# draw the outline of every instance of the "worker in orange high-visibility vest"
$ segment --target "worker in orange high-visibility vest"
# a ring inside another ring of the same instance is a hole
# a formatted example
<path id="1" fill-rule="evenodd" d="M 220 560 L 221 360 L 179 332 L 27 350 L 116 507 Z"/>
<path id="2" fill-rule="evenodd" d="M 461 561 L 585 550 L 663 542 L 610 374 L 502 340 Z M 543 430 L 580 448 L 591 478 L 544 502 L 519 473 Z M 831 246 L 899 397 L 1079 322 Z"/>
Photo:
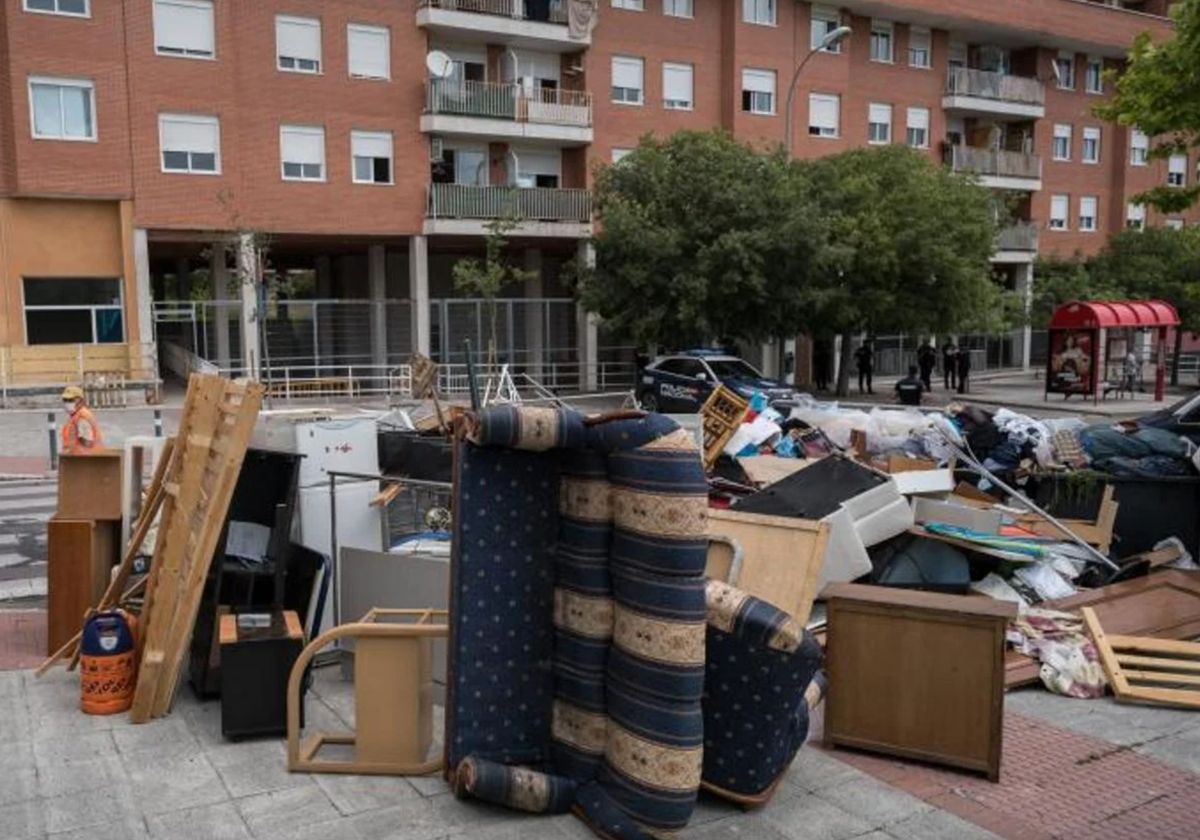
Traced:
<path id="1" fill-rule="evenodd" d="M 92 412 L 85 406 L 83 390 L 77 386 L 67 386 L 62 393 L 64 408 L 68 415 L 68 419 L 61 430 L 61 451 L 66 454 L 85 454 L 101 446 L 101 435 L 100 428 Z"/>

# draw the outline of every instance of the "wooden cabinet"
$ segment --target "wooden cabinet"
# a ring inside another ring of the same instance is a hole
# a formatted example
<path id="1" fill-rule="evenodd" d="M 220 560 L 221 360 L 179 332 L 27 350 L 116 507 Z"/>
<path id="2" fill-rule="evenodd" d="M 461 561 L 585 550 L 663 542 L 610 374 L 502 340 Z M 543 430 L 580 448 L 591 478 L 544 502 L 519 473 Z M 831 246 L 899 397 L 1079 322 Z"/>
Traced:
<path id="1" fill-rule="evenodd" d="M 1016 615 L 1016 605 L 978 596 L 957 596 L 840 583 L 826 589 L 828 623 L 827 646 L 829 684 L 825 720 L 826 741 L 829 745 L 851 747 L 982 772 L 995 782 L 999 779 L 1003 724 L 1005 630 L 1008 620 Z"/>
<path id="2" fill-rule="evenodd" d="M 108 585 L 112 569 L 117 559 L 119 522 L 110 520 L 68 519 L 56 515 L 48 522 L 48 606 L 47 654 L 51 655 L 75 636 L 82 629 L 85 611 L 98 603 Z"/>

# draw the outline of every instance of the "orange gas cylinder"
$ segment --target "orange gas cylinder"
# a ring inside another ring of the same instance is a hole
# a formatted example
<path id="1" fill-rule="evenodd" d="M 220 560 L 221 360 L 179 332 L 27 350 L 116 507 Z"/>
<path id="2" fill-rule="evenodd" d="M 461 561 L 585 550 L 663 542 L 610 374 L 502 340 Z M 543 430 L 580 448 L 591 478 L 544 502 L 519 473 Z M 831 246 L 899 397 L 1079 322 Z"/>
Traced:
<path id="1" fill-rule="evenodd" d="M 136 622 L 134 617 L 121 609 L 97 613 L 87 621 L 82 634 L 80 662 L 81 684 L 81 710 L 87 714 L 106 715 L 127 711 L 132 705 L 136 680 L 135 644 Z"/>

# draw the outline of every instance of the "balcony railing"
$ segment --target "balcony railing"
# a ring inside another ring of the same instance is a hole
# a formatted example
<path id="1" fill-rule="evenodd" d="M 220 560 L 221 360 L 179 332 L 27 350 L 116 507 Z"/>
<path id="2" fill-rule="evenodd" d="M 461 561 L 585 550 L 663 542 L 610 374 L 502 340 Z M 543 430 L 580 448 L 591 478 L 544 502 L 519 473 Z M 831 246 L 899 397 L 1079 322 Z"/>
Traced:
<path id="1" fill-rule="evenodd" d="M 1036 252 L 1038 247 L 1038 224 L 1031 222 L 1019 222 L 999 230 L 996 239 L 996 251 L 1021 251 Z"/>
<path id="2" fill-rule="evenodd" d="M 1040 158 L 1036 155 L 1004 150 L 957 145 L 947 147 L 945 158 L 946 162 L 955 172 L 973 172 L 979 175 L 1028 179 L 1040 179 L 1042 175 L 1042 166 Z"/>
<path id="3" fill-rule="evenodd" d="M 435 183 L 430 186 L 428 214 L 430 218 L 492 219 L 507 218 L 528 221 L 588 223 L 592 219 L 592 198 L 590 190 L 539 188 L 495 187 Z"/>
<path id="4" fill-rule="evenodd" d="M 567 24 L 566 0 L 419 0 L 418 7 L 510 18 L 558 24 Z"/>
<path id="5" fill-rule="evenodd" d="M 1045 97 L 1045 86 L 1037 79 L 966 68 L 951 68 L 948 73 L 946 93 L 950 95 L 981 98 L 1009 103 L 1038 106 L 1044 105 Z"/>
<path id="6" fill-rule="evenodd" d="M 542 88 L 531 89 L 519 84 L 466 81 L 445 79 L 431 81 L 427 88 L 426 113 L 480 117 L 586 128 L 592 124 L 592 98 L 589 92 Z"/>

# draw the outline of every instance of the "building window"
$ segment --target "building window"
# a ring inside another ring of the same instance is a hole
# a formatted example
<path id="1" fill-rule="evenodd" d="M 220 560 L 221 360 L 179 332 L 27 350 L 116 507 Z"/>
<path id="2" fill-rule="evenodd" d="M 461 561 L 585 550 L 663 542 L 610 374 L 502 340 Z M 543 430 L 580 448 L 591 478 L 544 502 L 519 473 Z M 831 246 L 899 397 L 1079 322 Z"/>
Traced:
<path id="1" fill-rule="evenodd" d="M 562 163 L 560 152 L 538 151 L 530 149 L 525 150 L 515 149 L 518 165 L 518 171 L 516 179 L 517 186 L 524 188 L 537 188 L 556 189 L 560 187 Z"/>
<path id="2" fill-rule="evenodd" d="M 916 148 L 927 148 L 929 144 L 929 128 L 930 112 L 928 108 L 910 107 L 907 110 L 906 129 L 907 127 L 906 141 L 909 146 Z"/>
<path id="3" fill-rule="evenodd" d="M 89 80 L 68 79 L 47 77 L 31 77 L 28 83 L 31 108 L 32 136 L 37 139 L 47 139 L 77 141 L 94 141 L 97 137 L 95 121 L 95 96 L 93 83 Z"/>
<path id="4" fill-rule="evenodd" d="M 1131 203 L 1127 205 L 1126 227 L 1130 229 L 1143 230 L 1145 226 L 1146 214 L 1145 205 Z"/>
<path id="5" fill-rule="evenodd" d="M 1052 159 L 1058 161 L 1069 161 L 1071 152 L 1072 129 L 1072 125 L 1056 124 L 1054 127 L 1054 131 L 1052 153 Z"/>
<path id="6" fill-rule="evenodd" d="M 23 278 L 26 341 L 29 345 L 120 343 L 124 341 L 121 279 L 65 278 Z"/>
<path id="7" fill-rule="evenodd" d="M 1083 127 L 1081 159 L 1085 163 L 1098 163 L 1100 159 L 1100 137 L 1101 131 L 1099 127 Z"/>
<path id="8" fill-rule="evenodd" d="M 820 47 L 825 37 L 840 26 L 840 17 L 836 8 L 812 5 L 811 12 L 810 49 L 816 49 Z M 822 51 L 833 54 L 841 53 L 841 40 L 827 47 Z"/>
<path id="9" fill-rule="evenodd" d="M 160 143 L 162 171 L 175 173 L 220 174 L 220 134 L 219 121 L 217 117 L 173 114 L 162 114 L 159 118 Z"/>
<path id="10" fill-rule="evenodd" d="M 742 74 L 742 110 L 749 113 L 763 115 L 771 115 L 775 113 L 776 72 L 769 70 L 743 69 Z"/>
<path id="11" fill-rule="evenodd" d="M 886 104 L 870 103 L 869 107 L 868 126 L 868 143 L 873 144 L 887 144 L 891 142 L 892 105 Z"/>
<path id="12" fill-rule="evenodd" d="M 834 95 L 812 93 L 809 98 L 809 135 L 826 138 L 835 138 L 839 136 L 840 130 L 840 96 Z"/>
<path id="13" fill-rule="evenodd" d="M 894 30 L 893 24 L 889 21 L 882 21 L 872 20 L 870 32 L 870 61 L 892 63 L 894 59 L 893 52 Z"/>
<path id="14" fill-rule="evenodd" d="M 663 67 L 663 84 L 664 108 L 678 110 L 691 110 L 693 106 L 693 65 L 687 64 L 664 62 Z"/>
<path id="15" fill-rule="evenodd" d="M 194 58 L 213 58 L 215 54 L 214 16 L 212 0 L 155 0 L 153 7 L 153 22 L 156 53 L 160 55 Z"/>
<path id="16" fill-rule="evenodd" d="M 1168 175 L 1167 182 L 1169 186 L 1176 187 L 1182 187 L 1186 185 L 1186 179 L 1187 159 L 1186 155 L 1171 155 L 1168 160 Z"/>
<path id="17" fill-rule="evenodd" d="M 451 184 L 482 187 L 488 185 L 487 149 L 466 147 L 452 148 L 443 148 L 442 157 L 433 163 L 431 178 L 434 183 Z"/>
<path id="18" fill-rule="evenodd" d="M 1075 88 L 1075 54 L 1070 52 L 1059 52 L 1054 64 L 1058 88 L 1072 90 Z"/>
<path id="19" fill-rule="evenodd" d="M 24 0 L 24 7 L 25 11 L 71 16 L 86 17 L 90 16 L 89 0 Z"/>
<path id="20" fill-rule="evenodd" d="M 283 125 L 280 132 L 280 139 L 282 174 L 283 180 L 308 181 L 325 181 L 325 133 L 322 127 Z"/>
<path id="21" fill-rule="evenodd" d="M 635 11 L 644 11 L 644 0 L 612 0 L 611 4 L 613 8 Z"/>
<path id="22" fill-rule="evenodd" d="M 1050 230 L 1068 230 L 1069 201 L 1068 196 L 1064 195 L 1053 195 L 1051 199 L 1049 225 Z"/>
<path id="23" fill-rule="evenodd" d="M 390 30 L 385 27 L 349 24 L 347 29 L 348 61 L 349 75 L 354 78 L 386 80 L 390 79 Z"/>
<path id="24" fill-rule="evenodd" d="M 391 132 L 351 131 L 353 182 L 357 184 L 368 184 L 389 185 L 393 183 L 393 136 Z"/>
<path id="25" fill-rule="evenodd" d="M 684 18 L 692 18 L 694 15 L 693 0 L 663 0 L 663 15 Z"/>
<path id="26" fill-rule="evenodd" d="M 1085 76 L 1085 91 L 1090 94 L 1103 94 L 1103 60 L 1097 57 L 1089 57 L 1087 62 Z"/>
<path id="27" fill-rule="evenodd" d="M 285 16 L 276 16 L 277 66 L 279 70 L 288 72 L 315 73 L 321 72 L 321 25 L 318 19 Z"/>
<path id="28" fill-rule="evenodd" d="M 776 22 L 776 0 L 743 0 L 743 21 L 747 23 L 774 26 Z"/>
<path id="29" fill-rule="evenodd" d="M 643 84 L 644 61 L 640 58 L 613 57 L 611 64 L 612 86 L 612 102 L 634 105 L 641 105 L 643 101 Z"/>
<path id="30" fill-rule="evenodd" d="M 932 39 L 931 30 L 925 27 L 909 26 L 908 66 L 919 68 L 930 68 L 932 64 L 932 54 L 931 45 Z"/>
<path id="31" fill-rule="evenodd" d="M 1184 220 L 1181 218 L 1169 218 L 1165 220 L 1165 226 L 1170 229 L 1175 230 L 1182 230 L 1184 227 Z"/>
<path id="32" fill-rule="evenodd" d="M 613 148 L 611 151 L 611 159 L 613 164 L 618 163 L 634 151 L 633 149 L 627 148 Z"/>
<path id="33" fill-rule="evenodd" d="M 1134 166 L 1146 166 L 1148 162 L 1149 139 L 1147 135 L 1138 129 L 1131 129 L 1130 154 L 1130 164 Z"/>
<path id="34" fill-rule="evenodd" d="M 1080 197 L 1079 212 L 1079 230 L 1085 232 L 1094 232 L 1097 228 L 1097 207 L 1098 201 L 1096 197 L 1090 196 Z"/>

